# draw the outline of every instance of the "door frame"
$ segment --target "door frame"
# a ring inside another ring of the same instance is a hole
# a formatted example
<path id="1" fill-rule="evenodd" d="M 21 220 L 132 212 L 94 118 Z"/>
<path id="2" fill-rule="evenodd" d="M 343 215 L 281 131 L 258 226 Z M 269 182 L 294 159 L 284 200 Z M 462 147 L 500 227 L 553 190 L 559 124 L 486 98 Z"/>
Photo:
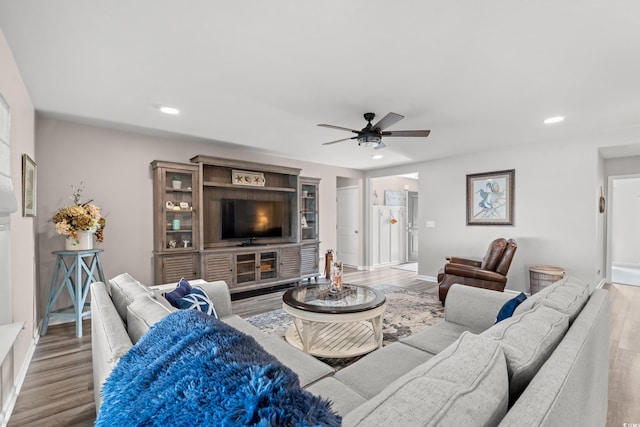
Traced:
<path id="1" fill-rule="evenodd" d="M 355 266 L 358 270 L 362 270 L 362 244 L 363 240 L 362 225 L 362 194 L 360 186 L 356 185 L 351 186 L 337 187 L 336 190 L 336 252 L 339 256 L 341 254 L 339 230 L 340 228 L 340 213 L 339 192 L 346 190 L 357 190 L 358 198 L 356 217 L 358 226 L 358 241 L 356 259 L 357 257 L 357 262 Z"/>
<path id="2" fill-rule="evenodd" d="M 605 280 L 610 283 L 612 279 L 612 262 L 613 264 L 612 256 L 613 246 L 612 248 L 613 220 L 612 209 L 613 205 L 614 195 L 613 183 L 617 180 L 630 179 L 640 179 L 640 174 L 626 174 L 622 175 L 612 175 L 607 177 L 607 198 L 605 207 L 606 223 L 606 240 L 605 263 Z"/>

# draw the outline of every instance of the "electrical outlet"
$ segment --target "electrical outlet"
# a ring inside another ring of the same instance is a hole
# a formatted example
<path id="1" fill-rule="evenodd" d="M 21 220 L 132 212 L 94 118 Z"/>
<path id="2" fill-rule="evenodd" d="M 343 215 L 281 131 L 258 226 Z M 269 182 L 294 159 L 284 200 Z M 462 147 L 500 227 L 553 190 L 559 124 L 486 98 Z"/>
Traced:
<path id="1" fill-rule="evenodd" d="M 433 220 L 429 220 L 427 221 L 426 222 L 426 227 L 429 228 L 435 228 L 436 224 L 435 226 L 435 221 Z"/>

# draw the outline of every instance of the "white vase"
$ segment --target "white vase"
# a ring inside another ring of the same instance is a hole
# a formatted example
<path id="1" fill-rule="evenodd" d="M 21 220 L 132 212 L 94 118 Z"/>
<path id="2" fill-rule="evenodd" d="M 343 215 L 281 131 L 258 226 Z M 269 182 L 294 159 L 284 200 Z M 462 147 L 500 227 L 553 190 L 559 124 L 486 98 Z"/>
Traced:
<path id="1" fill-rule="evenodd" d="M 174 180 L 173 179 L 172 184 L 173 189 L 181 189 L 182 187 L 182 181 L 178 180 Z"/>
<path id="2" fill-rule="evenodd" d="M 78 240 L 74 239 L 70 236 L 67 237 L 65 241 L 65 250 L 89 250 L 93 249 L 93 233 L 89 231 L 78 231 Z"/>

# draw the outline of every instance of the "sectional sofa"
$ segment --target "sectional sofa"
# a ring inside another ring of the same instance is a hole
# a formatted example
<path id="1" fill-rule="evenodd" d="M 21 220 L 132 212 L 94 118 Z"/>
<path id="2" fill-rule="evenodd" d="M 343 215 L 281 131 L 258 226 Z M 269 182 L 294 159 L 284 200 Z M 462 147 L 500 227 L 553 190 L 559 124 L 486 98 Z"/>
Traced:
<path id="1" fill-rule="evenodd" d="M 450 287 L 443 320 L 421 332 L 375 351 L 347 367 L 336 372 L 328 365 L 294 348 L 280 338 L 265 334 L 232 312 L 229 291 L 224 281 L 200 284 L 213 301 L 218 315 L 224 322 L 253 337 L 264 349 L 298 374 L 302 388 L 333 401 L 333 410 L 343 416 L 343 425 L 465 425 L 550 426 L 565 425 L 602 426 L 606 423 L 607 407 L 609 314 L 607 290 L 592 288 L 568 276 L 537 293 L 518 306 L 512 317 L 495 324 L 496 315 L 513 294 L 459 285 Z M 152 325 L 174 310 L 157 290 L 153 291 L 125 273 L 105 283 L 98 282 L 91 285 L 93 370 L 96 408 L 98 412 L 101 402 L 100 387 L 117 362 Z"/>

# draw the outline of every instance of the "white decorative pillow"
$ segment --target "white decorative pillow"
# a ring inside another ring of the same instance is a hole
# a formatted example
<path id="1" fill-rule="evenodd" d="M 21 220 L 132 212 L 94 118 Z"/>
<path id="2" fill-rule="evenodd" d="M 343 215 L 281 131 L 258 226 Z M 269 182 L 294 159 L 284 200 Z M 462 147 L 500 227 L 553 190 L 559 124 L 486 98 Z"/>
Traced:
<path id="1" fill-rule="evenodd" d="M 428 361 L 393 382 L 378 394 L 343 417 L 343 426 L 367 426 L 374 425 L 405 426 L 412 425 L 431 426 L 454 425 L 464 426 L 479 425 L 497 425 L 506 414 L 508 403 L 508 376 L 504 355 L 498 342 L 465 331 L 459 339 Z"/>
<path id="2" fill-rule="evenodd" d="M 506 358 L 509 375 L 510 400 L 512 404 L 519 396 L 562 339 L 569 327 L 569 316 L 543 305 L 537 305 L 533 309 L 505 320 L 484 331 L 481 336 L 494 340 L 501 345 Z"/>

